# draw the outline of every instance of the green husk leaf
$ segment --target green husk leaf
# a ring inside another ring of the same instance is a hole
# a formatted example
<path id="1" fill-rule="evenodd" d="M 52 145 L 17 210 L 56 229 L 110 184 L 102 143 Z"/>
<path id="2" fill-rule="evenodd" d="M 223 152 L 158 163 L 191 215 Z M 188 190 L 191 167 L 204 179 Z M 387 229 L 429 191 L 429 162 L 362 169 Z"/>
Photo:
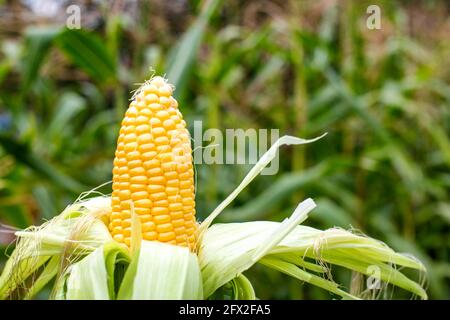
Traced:
<path id="1" fill-rule="evenodd" d="M 397 253 L 381 242 L 362 235 L 357 235 L 350 232 L 335 228 L 323 231 L 303 226 L 296 226 L 290 233 L 268 251 L 259 261 L 266 265 L 305 281 L 340 295 L 345 298 L 352 298 L 345 294 L 335 284 L 298 267 L 313 271 L 323 275 L 330 273 L 327 263 L 338 265 L 364 274 L 373 276 L 370 272 L 370 266 L 379 268 L 381 280 L 400 287 L 426 299 L 426 294 L 420 285 L 410 279 L 397 270 L 395 266 L 407 267 L 424 271 L 423 265 L 417 260 L 411 257 Z M 272 234 L 279 228 L 280 222 L 256 222 L 221 224 L 215 224 L 206 231 L 199 255 L 199 259 L 203 276 L 205 297 L 209 296 L 218 288 L 228 281 L 230 274 L 243 272 L 242 267 L 246 262 L 249 268 L 252 254 L 267 238 L 267 234 Z M 304 261 L 304 257 L 314 259 L 317 267 L 313 267 L 313 263 Z"/>
<path id="2" fill-rule="evenodd" d="M 242 181 L 234 191 L 221 203 L 216 208 L 201 224 L 199 230 L 199 244 L 203 236 L 206 231 L 216 217 L 229 205 L 250 182 L 259 175 L 262 171 L 276 156 L 279 148 L 284 145 L 299 145 L 304 144 L 311 143 L 320 139 L 326 135 L 326 133 L 322 135 L 313 139 L 308 140 L 295 137 L 291 136 L 284 136 L 278 139 L 262 157 L 258 161 L 247 174 Z"/>
<path id="3" fill-rule="evenodd" d="M 32 285 L 29 289 L 24 298 L 25 299 L 32 299 L 36 295 L 57 275 L 60 265 L 61 261 L 59 256 L 53 256 L 48 262 L 44 269 L 37 279 Z"/>
<path id="4" fill-rule="evenodd" d="M 152 241 L 142 241 L 138 259 L 133 261 L 125 277 L 118 295 L 118 299 L 159 299 L 163 300 L 170 299 L 176 300 L 185 299 L 203 299 L 203 294 L 201 276 L 197 256 L 190 252 L 188 248 L 181 247 Z"/>
<path id="5" fill-rule="evenodd" d="M 301 281 L 309 283 L 333 293 L 347 299 L 358 299 L 357 297 L 350 294 L 340 289 L 336 283 L 334 282 L 308 272 L 291 263 L 277 259 L 271 258 L 263 258 L 258 262 L 263 265 L 286 274 L 295 278 Z"/>
<path id="6" fill-rule="evenodd" d="M 204 291 L 206 298 L 221 286 L 235 278 L 240 274 L 252 266 L 275 247 L 300 223 L 306 219 L 307 215 L 315 206 L 313 199 L 307 199 L 298 206 L 290 218 L 286 219 L 281 223 L 276 223 L 269 228 L 263 231 L 255 228 L 240 228 L 248 224 L 243 223 L 227 224 L 233 226 L 230 228 L 225 227 L 228 233 L 221 232 L 220 228 L 227 225 L 222 224 L 214 225 L 207 230 L 199 251 L 199 259 L 202 271 Z M 220 229 L 218 232 L 213 231 Z"/>
<path id="7" fill-rule="evenodd" d="M 81 201 L 69 206 L 58 216 L 38 227 L 32 226 L 22 231 L 15 232 L 18 238 L 16 247 L 8 260 L 0 278 L 0 299 L 5 299 L 17 289 L 28 289 L 32 288 L 31 292 L 26 294 L 26 298 L 37 293 L 42 284 L 38 283 L 33 289 L 36 279 L 32 278 L 51 257 L 62 257 L 73 262 L 94 250 L 105 243 L 113 240 L 106 226 L 99 218 L 110 211 L 110 198 L 104 197 L 97 197 L 85 201 Z M 44 268 L 39 281 L 43 281 L 55 273 L 52 263 L 48 268 Z M 31 277 L 28 285 L 23 284 Z"/>
<path id="8" fill-rule="evenodd" d="M 256 296 L 252 285 L 250 281 L 242 274 L 241 273 L 238 277 L 234 278 L 231 282 L 233 287 L 234 297 L 235 300 L 255 300 Z"/>
<path id="9" fill-rule="evenodd" d="M 106 271 L 109 294 L 111 299 L 115 299 L 121 282 L 131 259 L 128 250 L 115 242 L 109 242 L 103 246 Z"/>
<path id="10" fill-rule="evenodd" d="M 66 285 L 67 289 L 65 293 L 65 298 L 68 300 L 108 300 L 111 298 L 108 286 L 108 277 L 105 262 L 104 247 L 100 247 L 78 262 L 70 266 L 67 271 L 69 274 L 66 281 Z"/>
<path id="11" fill-rule="evenodd" d="M 130 258 L 127 249 L 116 242 L 109 242 L 88 255 L 79 261 L 68 266 L 57 282 L 54 298 L 58 299 L 77 300 L 104 300 L 115 299 L 117 286 L 117 281 L 120 281 L 120 275 L 130 262 Z"/>

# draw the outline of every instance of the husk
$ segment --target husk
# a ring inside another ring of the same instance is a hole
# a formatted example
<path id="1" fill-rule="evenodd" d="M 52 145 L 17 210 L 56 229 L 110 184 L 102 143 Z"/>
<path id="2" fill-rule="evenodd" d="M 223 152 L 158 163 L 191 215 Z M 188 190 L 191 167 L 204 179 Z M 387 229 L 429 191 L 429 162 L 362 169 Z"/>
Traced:
<path id="1" fill-rule="evenodd" d="M 25 291 L 24 298 L 30 298 L 36 293 L 58 273 L 62 273 L 66 265 L 76 261 L 106 243 L 112 241 L 111 236 L 101 217 L 109 212 L 110 197 L 97 197 L 85 201 L 81 201 L 68 207 L 59 215 L 38 227 L 32 226 L 23 231 L 16 232 L 17 244 L 15 249 L 9 258 L 0 277 L 0 299 L 23 295 L 20 291 Z M 35 274 L 50 260 L 39 277 Z M 31 285 L 24 285 L 27 280 Z"/>
<path id="2" fill-rule="evenodd" d="M 128 251 L 118 244 L 113 241 L 98 248 L 78 262 L 71 265 L 67 268 L 65 272 L 58 280 L 53 294 L 55 299 L 74 300 L 105 300 L 116 299 L 115 275 L 117 278 L 116 267 L 129 265 L 130 260 Z"/>
<path id="3" fill-rule="evenodd" d="M 133 262 L 134 266 L 130 265 L 119 292 L 118 299 L 145 299 L 174 300 L 187 299 L 192 300 L 203 299 L 202 281 L 197 256 L 187 248 L 168 244 L 150 241 L 142 241 L 137 259 L 135 257 Z"/>
<path id="4" fill-rule="evenodd" d="M 330 271 L 327 264 L 335 264 L 368 275 L 372 275 L 369 267 L 378 267 L 380 271 L 379 279 L 407 290 L 425 299 L 427 295 L 421 286 L 401 273 L 395 266 L 414 268 L 423 272 L 426 268 L 418 261 L 408 256 L 397 253 L 384 244 L 371 238 L 354 234 L 350 232 L 335 228 L 323 231 L 303 226 L 296 226 L 291 232 L 278 243 L 270 248 L 259 262 L 264 265 L 290 275 L 298 279 L 315 285 L 346 298 L 358 298 L 347 293 L 331 280 Z M 272 234 L 280 228 L 280 223 L 272 222 L 248 222 L 246 223 L 216 224 L 210 227 L 205 234 L 199 255 L 199 259 L 203 276 L 205 297 L 210 295 L 232 277 L 236 276 L 254 264 L 254 253 L 266 240 L 268 234 Z M 304 260 L 309 257 L 314 263 Z"/>
<path id="5" fill-rule="evenodd" d="M 258 161 L 247 174 L 242 181 L 223 202 L 218 205 L 213 211 L 201 224 L 199 230 L 199 243 L 201 243 L 201 239 L 206 231 L 213 221 L 239 194 L 250 182 L 259 175 L 262 171 L 276 156 L 279 148 L 284 145 L 300 145 L 314 142 L 320 139 L 326 135 L 326 133 L 316 138 L 307 140 L 291 136 L 283 136 L 274 143 L 266 153 L 264 153 Z"/>

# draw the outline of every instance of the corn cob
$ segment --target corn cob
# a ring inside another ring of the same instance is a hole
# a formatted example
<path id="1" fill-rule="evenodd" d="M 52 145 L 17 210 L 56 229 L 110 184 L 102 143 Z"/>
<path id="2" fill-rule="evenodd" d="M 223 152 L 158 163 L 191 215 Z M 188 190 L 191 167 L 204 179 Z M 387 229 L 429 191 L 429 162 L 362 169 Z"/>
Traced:
<path id="1" fill-rule="evenodd" d="M 173 87 L 160 77 L 154 77 L 143 85 L 136 93 L 127 110 L 121 125 L 114 162 L 113 175 L 112 209 L 109 226 L 110 232 L 115 240 L 130 246 L 131 228 L 131 210 L 140 218 L 143 240 L 158 241 L 188 247 L 193 251 L 196 244 L 195 195 L 190 136 L 178 107 L 178 103 L 172 96 Z"/>

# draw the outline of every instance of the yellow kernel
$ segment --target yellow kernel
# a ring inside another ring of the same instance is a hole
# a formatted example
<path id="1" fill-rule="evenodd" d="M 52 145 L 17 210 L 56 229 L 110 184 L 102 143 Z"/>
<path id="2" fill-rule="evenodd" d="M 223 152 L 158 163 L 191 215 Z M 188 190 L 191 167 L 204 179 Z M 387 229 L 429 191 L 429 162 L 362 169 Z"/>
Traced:
<path id="1" fill-rule="evenodd" d="M 148 223 L 146 222 L 152 221 L 152 217 L 151 214 L 142 214 L 144 215 L 139 215 L 139 216 L 141 223 Z M 149 210 L 148 212 L 150 212 Z"/>
<path id="2" fill-rule="evenodd" d="M 120 226 L 115 226 L 113 229 L 113 233 L 115 234 L 122 233 L 122 227 Z"/>
<path id="3" fill-rule="evenodd" d="M 159 136 L 161 137 L 156 137 L 154 140 L 155 144 L 158 145 L 167 145 L 169 144 L 169 140 L 167 136 Z"/>
<path id="4" fill-rule="evenodd" d="M 152 201 L 149 199 L 140 199 L 135 201 L 135 206 L 141 208 L 151 208 L 152 206 Z"/>
<path id="5" fill-rule="evenodd" d="M 170 99 L 166 98 L 168 97 L 161 96 L 163 97 L 160 97 L 159 101 L 161 105 L 163 105 L 167 107 L 169 107 L 171 103 Z"/>
<path id="6" fill-rule="evenodd" d="M 152 93 L 145 95 L 145 99 L 146 103 L 154 103 L 159 101 L 159 99 L 157 95 L 153 93 Z"/>
<path id="7" fill-rule="evenodd" d="M 157 201 L 162 200 L 167 198 L 167 196 L 165 192 L 160 192 L 158 193 L 154 193 L 150 194 L 150 199 L 151 197 L 152 201 Z"/>
<path id="8" fill-rule="evenodd" d="M 132 183 L 130 186 L 130 191 L 134 193 L 134 192 L 145 191 L 147 190 L 147 185 L 145 184 L 140 184 Z"/>
<path id="9" fill-rule="evenodd" d="M 151 209 L 151 211 L 154 216 L 161 215 L 165 215 L 169 214 L 169 211 L 167 207 L 155 207 Z"/>
<path id="10" fill-rule="evenodd" d="M 126 117 L 135 117 L 138 113 L 138 111 L 136 107 L 132 106 L 128 108 L 126 112 Z"/>
<path id="11" fill-rule="evenodd" d="M 150 213 L 151 215 L 151 210 L 150 208 L 142 207 L 135 207 L 134 210 L 135 213 L 140 216 L 151 216 Z M 141 201 L 140 199 L 139 201 Z"/>
<path id="12" fill-rule="evenodd" d="M 172 105 L 175 109 L 176 108 L 178 107 L 178 103 L 176 99 L 172 98 L 171 101 L 172 99 Z"/>
<path id="13" fill-rule="evenodd" d="M 152 177 L 157 176 L 162 174 L 163 172 L 161 168 L 155 167 L 157 168 L 154 168 L 147 170 L 147 176 Z"/>
<path id="14" fill-rule="evenodd" d="M 183 245 L 185 245 L 187 241 L 188 243 L 188 238 L 186 234 L 183 234 L 176 236 L 176 240 L 178 244 Z M 176 234 L 176 230 L 174 230 L 175 232 Z"/>
<path id="15" fill-rule="evenodd" d="M 173 232 L 168 232 L 164 233 L 160 233 L 158 236 L 158 240 L 162 242 L 167 242 L 173 239 L 175 239 L 175 233 Z"/>
<path id="16" fill-rule="evenodd" d="M 166 83 L 166 82 L 163 77 L 158 76 L 156 76 L 151 79 L 150 84 L 156 86 L 154 87 L 158 88 L 165 85 Z"/>
<path id="17" fill-rule="evenodd" d="M 125 200 L 130 198 L 131 194 L 132 193 L 128 190 L 120 190 L 119 192 L 119 196 L 121 200 Z"/>
<path id="18" fill-rule="evenodd" d="M 178 195 L 174 196 L 168 196 L 167 199 L 169 202 L 170 203 L 174 203 L 180 201 L 181 201 L 181 197 Z"/>
<path id="19" fill-rule="evenodd" d="M 181 197 L 188 197 L 192 195 L 193 194 L 192 190 L 188 189 L 183 189 L 182 191 L 181 189 L 179 193 Z"/>
<path id="20" fill-rule="evenodd" d="M 114 166 L 113 171 L 113 175 L 115 176 L 120 174 L 120 168 L 116 166 Z"/>
<path id="21" fill-rule="evenodd" d="M 152 129 L 158 127 L 162 125 L 162 123 L 160 119 L 155 117 L 154 117 L 150 119 L 150 124 L 152 128 Z"/>
<path id="22" fill-rule="evenodd" d="M 185 197 L 187 198 L 183 198 L 182 202 L 184 206 L 192 206 L 192 208 L 195 204 L 195 203 L 192 197 Z M 167 190 L 166 191 L 167 193 Z"/>
<path id="23" fill-rule="evenodd" d="M 182 211 L 171 211 L 170 214 L 172 220 L 178 220 L 183 219 L 184 215 L 184 212 Z"/>
<path id="24" fill-rule="evenodd" d="M 124 229 L 123 232 L 124 236 L 126 237 L 130 237 L 131 235 L 131 229 L 132 228 L 128 227 Z"/>
<path id="25" fill-rule="evenodd" d="M 172 180 L 168 180 L 166 184 L 167 186 L 172 187 L 177 187 L 179 186 L 179 182 L 178 179 L 174 179 Z"/>
<path id="26" fill-rule="evenodd" d="M 173 203 L 169 204 L 169 209 L 172 211 L 178 211 L 183 210 L 183 207 L 181 203 Z"/>
<path id="27" fill-rule="evenodd" d="M 145 175 L 138 175 L 130 178 L 130 182 L 132 185 L 135 184 L 146 184 L 147 182 L 147 176 Z"/>
<path id="28" fill-rule="evenodd" d="M 150 131 L 151 130 L 149 125 L 147 124 L 140 124 L 142 125 L 138 125 L 135 130 L 137 134 L 149 133 Z"/>
<path id="29" fill-rule="evenodd" d="M 170 172 L 175 170 L 176 168 L 176 163 L 174 162 L 165 162 L 161 164 L 161 168 L 165 171 L 163 172 Z"/>
<path id="30" fill-rule="evenodd" d="M 169 205 L 169 204 L 168 200 L 160 200 L 156 201 L 153 203 L 154 207 L 168 207 Z"/>
<path id="31" fill-rule="evenodd" d="M 121 224 L 123 228 L 126 228 L 131 226 L 131 222 L 130 219 L 123 219 Z"/>
<path id="32" fill-rule="evenodd" d="M 178 176 L 178 172 L 174 171 L 168 171 L 164 173 L 164 176 L 167 177 L 165 178 L 169 180 L 176 179 Z"/>
<path id="33" fill-rule="evenodd" d="M 163 109 L 163 106 L 157 102 L 159 102 L 159 97 L 158 100 L 153 103 L 149 104 L 149 106 L 148 106 L 153 112 L 157 112 Z"/>
<path id="34" fill-rule="evenodd" d="M 164 194 L 165 189 L 163 185 L 148 185 L 147 188 L 147 192 L 148 190 L 149 194 L 159 193 L 163 193 L 165 196 L 165 192 Z"/>
<path id="35" fill-rule="evenodd" d="M 136 117 L 136 123 L 137 125 L 148 124 L 150 121 L 149 117 L 138 115 L 140 116 Z"/>
<path id="36" fill-rule="evenodd" d="M 175 234 L 179 236 L 180 235 L 184 234 L 186 232 L 186 228 L 183 226 L 179 227 L 178 227 L 174 229 Z"/>
<path id="37" fill-rule="evenodd" d="M 166 189 L 166 193 L 168 196 L 177 195 L 179 191 L 179 189 L 175 187 L 167 187 Z"/>
<path id="38" fill-rule="evenodd" d="M 128 152 L 128 154 L 126 156 L 127 161 L 139 160 L 140 158 L 140 152 L 136 150 L 135 150 Z"/>
<path id="39" fill-rule="evenodd" d="M 185 221 L 183 220 L 185 219 L 175 219 L 177 220 L 172 220 L 172 224 L 175 228 L 179 227 L 184 226 Z"/>
<path id="40" fill-rule="evenodd" d="M 144 86 L 142 90 L 145 94 L 154 93 L 158 92 L 158 88 L 153 84 L 148 84 Z"/>
<path id="41" fill-rule="evenodd" d="M 124 238 L 123 234 L 115 234 L 113 237 L 115 241 L 120 242 L 118 243 L 122 243 L 124 242 Z"/>
<path id="42" fill-rule="evenodd" d="M 166 130 L 174 129 L 175 128 L 175 124 L 173 120 L 169 119 L 163 122 L 163 125 Z"/>
<path id="43" fill-rule="evenodd" d="M 148 194 L 147 191 L 140 191 L 132 193 L 131 197 L 133 201 L 141 200 L 142 199 L 146 199 L 148 198 Z"/>
<path id="44" fill-rule="evenodd" d="M 171 96 L 172 92 L 172 88 L 167 84 L 166 84 L 162 86 L 158 89 L 159 96 L 162 96 L 167 97 Z M 170 99 L 168 98 L 166 99 L 170 101 Z"/>
<path id="45" fill-rule="evenodd" d="M 129 152 L 135 151 L 138 145 L 137 146 L 137 142 L 131 142 L 129 143 L 128 143 L 124 145 L 124 149 L 126 153 L 131 153 Z"/>
<path id="46" fill-rule="evenodd" d="M 157 159 L 152 159 L 150 160 L 146 159 L 146 160 L 143 164 L 144 168 L 148 170 L 152 168 L 160 167 L 160 161 Z"/>
<path id="47" fill-rule="evenodd" d="M 135 106 L 138 111 L 143 109 L 146 108 L 146 104 L 143 100 L 142 102 L 142 99 L 139 95 L 138 97 L 139 101 L 135 103 Z"/>
<path id="48" fill-rule="evenodd" d="M 162 176 L 152 176 L 154 177 L 149 177 L 148 179 L 148 183 L 151 184 L 155 184 L 164 185 L 166 181 L 164 177 Z"/>
<path id="49" fill-rule="evenodd" d="M 136 134 L 132 133 L 125 135 L 124 139 L 122 140 L 126 143 L 127 143 L 131 142 L 136 141 L 137 137 Z"/>
<path id="50" fill-rule="evenodd" d="M 121 210 L 129 210 L 131 207 L 131 202 L 128 200 L 122 200 L 120 204 Z"/>
<path id="51" fill-rule="evenodd" d="M 156 215 L 158 216 L 154 216 L 153 220 L 157 225 L 162 224 L 168 223 L 172 220 L 171 219 L 170 215 Z M 162 232 L 164 231 L 159 231 L 159 230 L 157 231 Z"/>
<path id="52" fill-rule="evenodd" d="M 133 160 L 128 162 L 128 167 L 130 168 L 134 168 L 142 166 L 142 161 L 140 160 Z"/>
<path id="53" fill-rule="evenodd" d="M 179 174 L 179 179 L 182 180 L 187 180 L 191 178 L 193 176 L 189 173 L 191 172 L 187 172 Z"/>
<path id="54" fill-rule="evenodd" d="M 143 238 L 146 240 L 152 241 L 157 239 L 158 235 L 159 234 L 154 231 L 149 231 L 151 232 L 144 232 L 143 234 Z"/>
<path id="55" fill-rule="evenodd" d="M 144 168 L 142 167 L 138 167 L 136 168 L 130 169 L 129 172 L 131 176 L 141 176 L 146 174 L 146 172 Z"/>
<path id="56" fill-rule="evenodd" d="M 142 223 L 142 230 L 143 232 L 154 231 L 155 229 L 155 223 L 151 221 L 147 221 L 149 222 Z"/>
<path id="57" fill-rule="evenodd" d="M 130 216 L 130 211 L 128 210 L 121 210 L 120 214 L 121 216 L 122 221 L 124 219 L 128 219 Z"/>
<path id="58" fill-rule="evenodd" d="M 137 139 L 137 140 L 140 145 L 143 144 L 147 144 L 151 142 L 152 142 L 153 138 L 151 134 L 149 133 L 144 133 L 146 134 L 141 134 Z"/>
<path id="59" fill-rule="evenodd" d="M 156 137 L 166 135 L 166 132 L 164 128 L 162 127 L 156 127 L 152 129 L 152 134 Z"/>
<path id="60" fill-rule="evenodd" d="M 159 157 L 160 161 L 165 162 L 169 162 L 173 161 L 173 157 L 171 153 L 166 153 L 162 154 L 159 154 L 158 159 Z"/>
<path id="61" fill-rule="evenodd" d="M 166 120 L 170 118 L 170 116 L 168 112 L 164 110 L 163 110 L 156 112 L 156 117 L 160 119 L 161 120 Z"/>

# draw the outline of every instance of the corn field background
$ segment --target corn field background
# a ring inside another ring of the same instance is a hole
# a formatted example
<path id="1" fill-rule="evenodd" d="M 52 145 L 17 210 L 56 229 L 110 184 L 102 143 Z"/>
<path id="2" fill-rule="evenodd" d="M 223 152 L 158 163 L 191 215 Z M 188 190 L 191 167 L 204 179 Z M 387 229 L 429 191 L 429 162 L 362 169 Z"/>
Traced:
<path id="1" fill-rule="evenodd" d="M 137 82 L 150 76 L 151 70 L 167 76 L 175 86 L 180 108 L 191 130 L 194 120 L 203 120 L 203 128 L 279 128 L 281 133 L 308 138 L 329 132 L 325 139 L 305 147 L 283 149 L 280 155 L 280 172 L 275 176 L 261 176 L 240 195 L 232 208 L 223 214 L 222 221 L 281 220 L 292 212 L 298 202 L 307 196 L 316 199 L 318 204 L 307 223 L 318 228 L 340 227 L 356 229 L 385 242 L 398 251 L 412 253 L 426 264 L 429 297 L 435 299 L 450 299 L 450 37 L 449 3 L 445 1 L 348 1 L 344 0 L 264 1 L 136 1 L 128 0 L 100 1 L 0 0 L 0 271 L 14 239 L 10 227 L 24 228 L 31 224 L 39 224 L 59 213 L 83 192 L 111 180 L 112 161 L 120 122 Z M 250 165 L 197 165 L 197 211 L 201 221 L 235 187 L 249 169 Z M 302 285 L 286 276 L 256 267 L 246 274 L 255 286 L 260 298 L 287 299 L 330 299 L 331 295 L 320 289 Z M 381 7 L 381 30 L 368 30 L 366 9 L 371 3 Z M 81 29 L 66 29 L 67 9 L 73 3 L 81 8 Z M 336 281 L 358 291 L 349 273 L 338 269 Z M 405 298 L 400 292 L 392 291 L 390 297 Z M 111 186 L 105 186 L 100 191 L 109 194 Z"/>

